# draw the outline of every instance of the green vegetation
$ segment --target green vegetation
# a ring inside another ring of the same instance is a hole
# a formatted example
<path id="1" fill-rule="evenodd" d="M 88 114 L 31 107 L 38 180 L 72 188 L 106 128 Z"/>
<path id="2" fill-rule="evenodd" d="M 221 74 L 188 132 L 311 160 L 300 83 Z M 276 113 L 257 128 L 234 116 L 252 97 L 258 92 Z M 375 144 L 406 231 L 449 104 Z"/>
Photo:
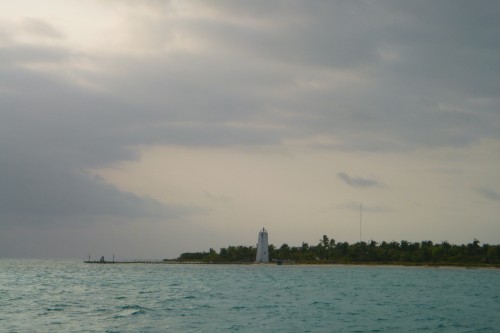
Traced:
<path id="1" fill-rule="evenodd" d="M 305 263 L 318 264 L 322 263 L 357 264 L 393 264 L 428 265 L 500 266 L 500 245 L 481 244 L 476 238 L 470 244 L 454 245 L 445 241 L 435 245 L 432 241 L 412 242 L 403 240 L 399 242 L 394 241 L 378 243 L 374 241 L 350 244 L 346 242 L 337 242 L 324 235 L 317 245 L 313 246 L 304 243 L 300 246 L 291 247 L 287 244 L 283 244 L 278 248 L 273 245 L 269 245 L 269 254 L 270 260 L 287 260 L 299 263 Z M 184 253 L 175 261 L 180 262 L 227 263 L 249 263 L 255 261 L 256 248 L 252 246 L 231 246 L 220 249 L 219 253 L 212 249 L 207 252 Z"/>

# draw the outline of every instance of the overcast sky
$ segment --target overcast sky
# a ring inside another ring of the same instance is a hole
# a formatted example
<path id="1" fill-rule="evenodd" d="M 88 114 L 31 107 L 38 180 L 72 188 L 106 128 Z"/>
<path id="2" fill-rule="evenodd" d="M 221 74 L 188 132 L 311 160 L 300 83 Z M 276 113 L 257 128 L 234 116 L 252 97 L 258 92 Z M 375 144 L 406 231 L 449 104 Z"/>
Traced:
<path id="1" fill-rule="evenodd" d="M 361 237 L 363 241 L 423 241 L 469 243 L 476 237 L 483 243 L 500 244 L 500 1 L 234 1 L 18 0 L 2 2 L 0 13 L 0 257 L 52 257 L 83 258 L 115 255 L 119 258 L 173 258 L 182 252 L 256 243 L 259 228 L 268 228 L 270 243 L 298 245 L 303 241 L 316 245 L 323 234 L 340 241 L 360 241 L 360 202 L 363 206 Z"/>

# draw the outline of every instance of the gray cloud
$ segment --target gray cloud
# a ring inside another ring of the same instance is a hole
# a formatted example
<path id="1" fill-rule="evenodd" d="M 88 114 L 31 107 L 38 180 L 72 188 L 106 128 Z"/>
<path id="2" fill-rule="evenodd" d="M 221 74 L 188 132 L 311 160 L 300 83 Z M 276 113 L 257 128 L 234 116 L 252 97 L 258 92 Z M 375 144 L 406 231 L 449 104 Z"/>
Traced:
<path id="1" fill-rule="evenodd" d="M 220 12 L 221 19 L 206 18 L 182 23 L 179 29 L 211 44 L 202 55 L 194 53 L 169 55 L 167 59 L 161 54 L 150 62 L 127 59 L 127 69 L 134 80 L 109 81 L 109 86 L 118 88 L 132 100 L 139 100 L 156 111 L 168 99 L 168 109 L 158 115 L 164 119 L 209 121 L 258 119 L 283 124 L 292 130 L 279 134 L 285 138 L 300 138 L 320 132 L 341 139 L 333 148 L 348 150 L 404 150 L 425 147 L 466 145 L 483 137 L 498 137 L 498 113 L 494 112 L 499 104 L 496 89 L 500 79 L 489 70 L 496 67 L 499 47 L 490 31 L 499 32 L 499 25 L 486 14 L 487 25 L 480 24 L 482 10 L 461 2 L 460 7 L 450 2 L 436 4 L 427 2 L 421 5 L 396 5 L 392 2 L 384 2 L 379 6 L 357 3 L 272 5 L 249 9 L 245 5 L 217 4 L 209 6 Z M 153 22 L 140 22 L 148 32 L 171 29 L 166 19 Z M 344 81 L 334 75 L 340 70 L 360 80 Z M 267 12 L 253 22 L 251 12 Z M 283 117 L 277 110 L 284 110 L 295 118 Z M 491 42 L 476 44 L 478 35 Z M 484 100 L 485 96 L 494 100 L 493 106 Z M 488 2 L 491 11 L 495 12 L 496 5 Z M 157 36 L 157 41 L 160 45 L 165 37 Z M 423 15 L 432 7 L 433 15 Z M 467 17 L 465 26 L 460 17 Z M 314 89 L 315 84 L 323 87 Z"/>
<path id="2" fill-rule="evenodd" d="M 477 188 L 477 192 L 485 198 L 486 198 L 493 201 L 500 201 L 500 193 L 488 187 L 479 187 L 481 188 Z"/>
<path id="3" fill-rule="evenodd" d="M 53 25 L 46 21 L 42 20 L 38 18 L 26 18 L 22 20 L 20 25 L 21 29 L 28 33 L 36 36 L 41 37 L 52 39 L 61 39 L 65 36 L 60 30 Z"/>
<path id="4" fill-rule="evenodd" d="M 158 218 L 170 220 L 175 219 L 179 220 L 188 215 L 202 212 L 204 208 L 178 205 L 168 205 L 148 197 L 140 196 L 120 190 L 97 177 L 93 177 L 83 171 L 69 170 L 63 165 L 58 165 L 45 158 L 36 159 L 32 156 L 25 157 L 18 154 L 4 154 L 0 166 L 0 227 L 6 227 L 10 224 L 40 224 L 49 225 L 63 221 L 67 225 L 80 220 L 72 217 L 85 217 L 89 222 L 104 216 L 112 216 L 119 217 L 125 220 L 135 218 Z"/>
<path id="5" fill-rule="evenodd" d="M 380 183 L 374 180 L 365 178 L 357 177 L 350 177 L 347 173 L 343 172 L 339 172 L 341 173 L 338 173 L 338 177 L 348 185 L 352 186 L 353 187 L 380 187 L 381 185 Z"/>

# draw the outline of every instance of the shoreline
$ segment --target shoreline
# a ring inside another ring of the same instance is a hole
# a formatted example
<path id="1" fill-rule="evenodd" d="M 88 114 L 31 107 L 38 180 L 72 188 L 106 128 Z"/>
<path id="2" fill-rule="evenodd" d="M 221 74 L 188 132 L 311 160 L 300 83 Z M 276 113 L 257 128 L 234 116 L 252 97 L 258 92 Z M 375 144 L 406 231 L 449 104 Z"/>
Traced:
<path id="1" fill-rule="evenodd" d="M 274 262 L 265 263 L 245 262 L 207 262 L 169 261 L 170 264 L 194 264 L 217 265 L 261 265 L 284 266 L 349 266 L 372 267 L 416 267 L 439 268 L 454 268 L 477 269 L 481 268 L 496 269 L 500 269 L 500 265 L 476 264 L 465 264 L 467 263 L 459 264 L 433 263 L 422 263 L 400 262 L 395 263 L 379 262 L 375 263 L 371 262 L 347 263 L 319 262 L 287 262 L 279 265 Z"/>
<path id="2" fill-rule="evenodd" d="M 500 265 L 492 264 L 486 264 L 448 263 L 423 263 L 401 262 L 396 262 L 392 263 L 388 262 L 360 262 L 352 263 L 324 262 L 286 262 L 281 265 L 279 265 L 275 262 L 264 263 L 248 262 L 213 262 L 191 261 L 180 261 L 173 259 L 175 260 L 141 260 L 119 261 L 83 261 L 87 264 L 117 265 L 124 264 L 154 264 L 177 265 L 184 265 L 188 264 L 195 265 L 253 265 L 274 266 L 349 266 L 372 267 L 414 267 L 437 268 L 451 268 L 474 269 L 500 269 Z"/>

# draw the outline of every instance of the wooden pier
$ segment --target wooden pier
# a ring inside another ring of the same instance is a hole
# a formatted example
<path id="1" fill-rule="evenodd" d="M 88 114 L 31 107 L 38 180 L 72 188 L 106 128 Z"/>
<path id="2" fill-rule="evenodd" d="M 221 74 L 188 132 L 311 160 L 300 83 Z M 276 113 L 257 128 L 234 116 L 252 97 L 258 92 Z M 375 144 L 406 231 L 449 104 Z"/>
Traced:
<path id="1" fill-rule="evenodd" d="M 165 264 L 169 263 L 167 261 L 159 260 L 140 260 L 120 261 L 108 261 L 96 260 L 98 261 L 86 260 L 88 261 L 84 261 L 84 263 L 93 264 Z"/>

